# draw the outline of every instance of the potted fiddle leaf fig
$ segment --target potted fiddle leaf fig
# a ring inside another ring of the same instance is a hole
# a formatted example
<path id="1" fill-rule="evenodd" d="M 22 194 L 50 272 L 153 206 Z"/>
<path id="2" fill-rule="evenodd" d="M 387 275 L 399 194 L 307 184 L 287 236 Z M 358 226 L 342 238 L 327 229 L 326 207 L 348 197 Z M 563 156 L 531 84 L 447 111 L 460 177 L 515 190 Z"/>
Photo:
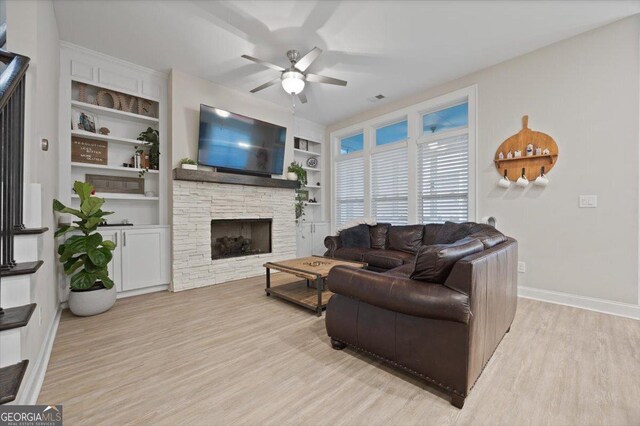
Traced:
<path id="1" fill-rule="evenodd" d="M 73 221 L 73 225 L 61 225 L 55 233 L 55 237 L 62 236 L 69 232 L 75 233 L 58 246 L 58 253 L 66 275 L 70 276 L 69 308 L 75 315 L 82 316 L 96 315 L 110 309 L 116 301 L 116 289 L 113 282 L 108 273 L 108 266 L 112 259 L 112 251 L 116 248 L 116 244 L 112 241 L 104 239 L 97 229 L 104 217 L 113 213 L 101 210 L 104 199 L 93 196 L 95 191 L 92 185 L 84 182 L 76 181 L 73 186 L 74 192 L 80 197 L 80 209 L 75 209 L 65 206 L 59 201 L 54 199 L 52 209 L 56 212 L 74 215 L 80 220 Z"/>

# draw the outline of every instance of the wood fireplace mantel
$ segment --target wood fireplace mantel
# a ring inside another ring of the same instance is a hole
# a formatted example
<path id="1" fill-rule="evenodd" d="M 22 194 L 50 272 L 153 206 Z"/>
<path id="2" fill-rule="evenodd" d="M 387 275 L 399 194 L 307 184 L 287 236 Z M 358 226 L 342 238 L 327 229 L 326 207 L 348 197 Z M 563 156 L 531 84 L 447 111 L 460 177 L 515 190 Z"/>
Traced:
<path id="1" fill-rule="evenodd" d="M 197 170 L 190 170 L 179 168 L 173 169 L 173 180 L 179 180 L 227 184 L 231 184 L 266 187 L 298 189 L 300 188 L 299 182 L 280 179 L 247 175 Z"/>

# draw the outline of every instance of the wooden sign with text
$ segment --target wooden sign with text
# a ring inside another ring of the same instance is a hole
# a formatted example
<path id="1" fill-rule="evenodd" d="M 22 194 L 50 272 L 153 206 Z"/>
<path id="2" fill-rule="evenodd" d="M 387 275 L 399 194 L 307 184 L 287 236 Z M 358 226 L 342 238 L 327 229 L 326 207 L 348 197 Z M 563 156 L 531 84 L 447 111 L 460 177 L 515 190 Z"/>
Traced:
<path id="1" fill-rule="evenodd" d="M 71 152 L 71 161 L 74 162 L 86 163 L 102 165 L 107 165 L 108 161 L 108 143 L 105 141 L 100 141 L 76 137 L 72 137 Z"/>

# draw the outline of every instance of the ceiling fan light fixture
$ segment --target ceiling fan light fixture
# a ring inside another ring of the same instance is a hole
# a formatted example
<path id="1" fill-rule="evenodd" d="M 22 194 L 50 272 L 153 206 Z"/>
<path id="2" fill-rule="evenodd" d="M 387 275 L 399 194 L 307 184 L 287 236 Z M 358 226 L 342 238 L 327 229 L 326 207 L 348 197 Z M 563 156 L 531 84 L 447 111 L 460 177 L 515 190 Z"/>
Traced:
<path id="1" fill-rule="evenodd" d="M 292 94 L 296 95 L 302 92 L 305 86 L 305 75 L 297 71 L 293 70 L 294 71 L 286 71 L 282 73 L 282 87 L 288 94 Z"/>

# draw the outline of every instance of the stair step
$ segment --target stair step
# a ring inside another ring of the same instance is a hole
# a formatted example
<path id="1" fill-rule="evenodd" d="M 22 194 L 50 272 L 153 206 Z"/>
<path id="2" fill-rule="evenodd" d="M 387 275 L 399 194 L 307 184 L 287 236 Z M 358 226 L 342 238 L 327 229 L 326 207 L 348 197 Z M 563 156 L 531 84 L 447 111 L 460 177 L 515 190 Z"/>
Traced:
<path id="1" fill-rule="evenodd" d="M 25 327 L 28 323 L 37 305 L 36 303 L 32 303 L 32 304 L 16 307 L 4 309 L 4 314 L 0 316 L 0 331 L 8 330 L 16 328 Z"/>
<path id="2" fill-rule="evenodd" d="M 30 262 L 26 262 L 18 263 L 14 268 L 7 270 L 2 270 L 0 273 L 0 277 L 7 277 L 12 276 L 33 274 L 41 267 L 44 262 L 41 259 L 40 261 Z"/>
<path id="3" fill-rule="evenodd" d="M 10 402 L 16 399 L 20 386 L 28 365 L 29 360 L 24 360 L 19 363 L 2 368 L 0 368 L 0 405 Z"/>
<path id="4" fill-rule="evenodd" d="M 28 235 L 43 234 L 49 230 L 49 228 L 47 227 L 42 227 L 38 228 L 30 228 L 18 229 L 14 230 L 14 235 Z"/>

